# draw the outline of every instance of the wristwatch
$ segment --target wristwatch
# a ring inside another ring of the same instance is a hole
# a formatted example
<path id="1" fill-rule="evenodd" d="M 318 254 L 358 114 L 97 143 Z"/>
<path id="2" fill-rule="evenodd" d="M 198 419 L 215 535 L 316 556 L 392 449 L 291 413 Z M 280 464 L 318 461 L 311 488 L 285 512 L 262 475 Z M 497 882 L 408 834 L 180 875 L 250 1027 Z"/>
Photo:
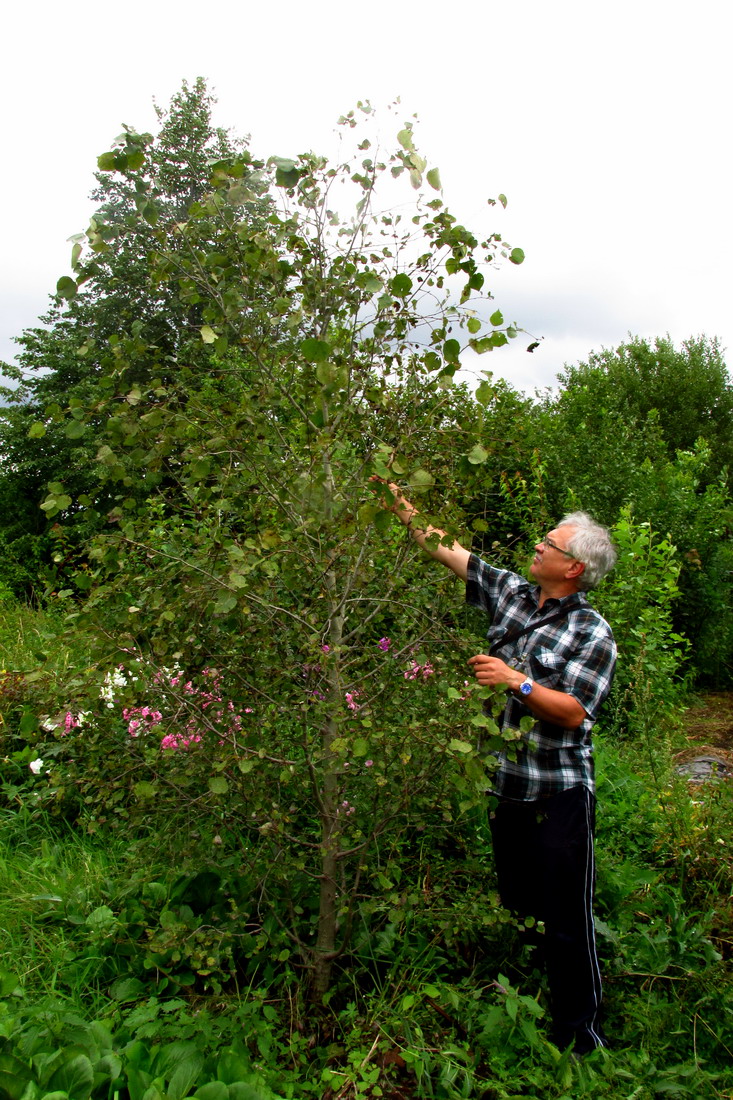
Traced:
<path id="1" fill-rule="evenodd" d="M 529 696 L 532 692 L 534 685 L 533 681 L 531 679 L 527 678 L 520 684 L 517 690 L 521 695 L 525 696 Z"/>

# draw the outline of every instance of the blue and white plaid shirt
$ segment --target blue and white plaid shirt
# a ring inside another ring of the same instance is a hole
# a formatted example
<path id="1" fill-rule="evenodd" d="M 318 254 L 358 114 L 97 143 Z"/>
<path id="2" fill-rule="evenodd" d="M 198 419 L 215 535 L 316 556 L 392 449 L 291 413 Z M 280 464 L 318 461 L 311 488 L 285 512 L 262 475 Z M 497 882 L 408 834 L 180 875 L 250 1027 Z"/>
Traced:
<path id="1" fill-rule="evenodd" d="M 466 602 L 485 611 L 492 622 L 488 634 L 492 654 L 524 673 L 536 683 L 572 695 L 588 715 L 577 729 L 567 729 L 540 719 L 517 743 L 516 759 L 510 759 L 504 751 L 497 754 L 500 763 L 493 779 L 494 794 L 529 802 L 581 784 L 594 791 L 591 731 L 600 707 L 610 690 L 616 663 L 616 647 L 610 627 L 581 592 L 559 599 L 549 598 L 539 607 L 540 588 L 517 574 L 491 566 L 472 553 L 468 563 Z M 518 729 L 520 719 L 532 713 L 521 700 L 510 693 L 501 721 L 502 728 Z M 505 634 L 531 624 L 536 619 L 537 628 L 502 646 L 501 639 Z M 567 613 L 544 626 L 541 621 L 562 608 Z"/>

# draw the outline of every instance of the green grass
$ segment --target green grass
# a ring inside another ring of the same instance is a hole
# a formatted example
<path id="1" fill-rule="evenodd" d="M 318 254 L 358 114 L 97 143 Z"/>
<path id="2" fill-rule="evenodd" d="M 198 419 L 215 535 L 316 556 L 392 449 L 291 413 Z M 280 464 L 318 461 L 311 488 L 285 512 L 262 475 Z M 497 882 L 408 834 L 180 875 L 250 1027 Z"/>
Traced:
<path id="1" fill-rule="evenodd" d="M 125 873 L 126 843 L 120 838 L 99 840 L 42 817 L 31 822 L 21 814 L 5 810 L 0 819 L 0 970 L 15 974 L 27 995 L 33 998 L 59 996 L 89 1006 L 97 987 L 93 952 L 78 965 L 88 946 L 90 929 L 88 919 L 104 902 L 113 881 Z"/>
<path id="2" fill-rule="evenodd" d="M 0 670 L 19 672 L 28 675 L 45 673 L 63 682 L 85 668 L 89 646 L 82 632 L 69 629 L 65 619 L 66 608 L 62 605 L 42 609 L 23 605 L 0 594 Z"/>

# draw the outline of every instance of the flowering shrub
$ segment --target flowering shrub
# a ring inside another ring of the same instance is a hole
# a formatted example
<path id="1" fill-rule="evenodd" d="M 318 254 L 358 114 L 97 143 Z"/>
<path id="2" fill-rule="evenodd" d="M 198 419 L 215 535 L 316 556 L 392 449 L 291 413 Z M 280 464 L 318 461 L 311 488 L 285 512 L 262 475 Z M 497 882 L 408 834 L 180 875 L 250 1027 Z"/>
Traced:
<path id="1" fill-rule="evenodd" d="M 426 643 L 421 647 L 376 632 L 367 646 L 347 651 L 316 642 L 289 670 L 289 694 L 281 704 L 262 691 L 255 697 L 245 694 L 234 675 L 207 665 L 198 675 L 133 659 L 111 670 L 96 687 L 93 702 L 76 702 L 38 724 L 24 763 L 27 787 L 22 796 L 27 806 L 79 820 L 87 831 L 122 828 L 134 838 L 134 824 L 153 831 L 178 866 L 238 868 L 260 900 L 256 925 L 287 897 L 292 926 L 250 935 L 232 927 L 232 935 L 246 943 L 252 968 L 262 952 L 273 951 L 279 963 L 297 945 L 299 967 L 309 965 L 313 915 L 317 911 L 318 857 L 324 834 L 336 838 L 340 881 L 359 883 L 358 895 L 345 888 L 336 899 L 340 922 L 348 923 L 361 910 L 360 921 L 400 920 L 422 895 L 395 886 L 420 873 L 414 857 L 428 831 L 452 836 L 485 788 L 485 764 L 474 751 L 470 725 L 477 712 L 473 696 L 464 689 L 465 655 Z M 179 939 L 199 935 L 185 915 L 155 936 L 157 970 L 174 975 Z M 328 767 L 331 803 L 326 816 L 315 769 Z M 321 733 L 334 713 L 338 714 L 325 758 Z M 222 981 L 234 964 L 214 967 Z M 193 969 L 203 975 L 205 961 Z"/>

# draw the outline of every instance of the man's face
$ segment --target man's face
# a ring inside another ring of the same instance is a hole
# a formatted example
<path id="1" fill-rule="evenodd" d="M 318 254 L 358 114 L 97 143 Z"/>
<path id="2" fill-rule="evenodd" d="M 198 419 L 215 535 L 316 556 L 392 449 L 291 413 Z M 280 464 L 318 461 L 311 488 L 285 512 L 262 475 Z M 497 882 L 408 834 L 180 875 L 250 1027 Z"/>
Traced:
<path id="1" fill-rule="evenodd" d="M 565 579 L 568 570 L 577 560 L 567 550 L 567 546 L 578 529 L 569 525 L 551 530 L 535 547 L 535 555 L 530 566 L 530 574 L 538 583 L 549 582 L 557 582 Z"/>

